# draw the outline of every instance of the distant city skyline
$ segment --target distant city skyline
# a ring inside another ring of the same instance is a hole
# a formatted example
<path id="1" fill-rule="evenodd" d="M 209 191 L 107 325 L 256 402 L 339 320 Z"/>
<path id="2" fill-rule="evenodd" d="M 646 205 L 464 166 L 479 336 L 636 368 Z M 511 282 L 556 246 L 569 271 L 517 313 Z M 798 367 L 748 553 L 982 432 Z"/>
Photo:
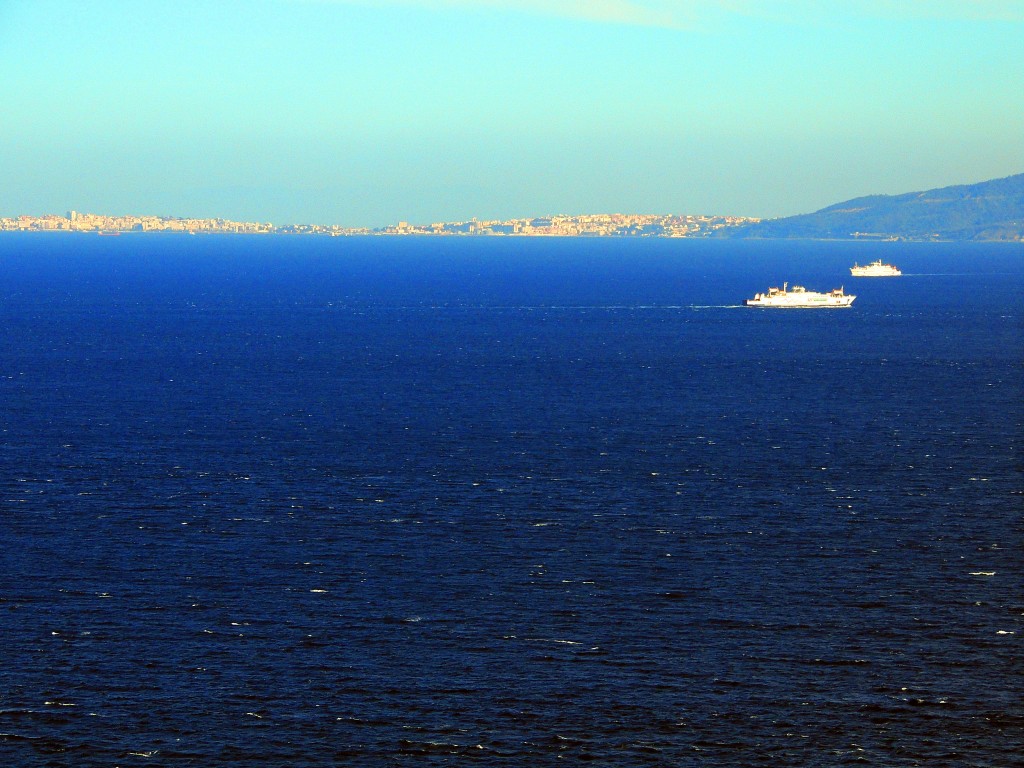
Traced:
<path id="1" fill-rule="evenodd" d="M 891 2 L 616 0 L 177 0 L 12 0 L 0 3 L 0 67 L 6 74 L 0 123 L 0 217 L 69 211 L 162 212 L 183 217 L 282 222 L 329 222 L 351 227 L 471 220 L 513 220 L 543 213 L 660 212 L 766 218 L 803 213 L 864 194 L 895 194 L 1003 177 L 1024 170 L 1024 4 L 1007 0 Z"/>
<path id="2" fill-rule="evenodd" d="M 229 234 L 392 235 L 577 236 L 620 236 L 707 237 L 722 229 L 756 222 L 756 219 L 675 214 L 591 214 L 575 216 L 555 215 L 506 220 L 478 220 L 420 223 L 401 221 L 381 227 L 349 227 L 327 223 L 283 223 L 244 221 L 221 218 L 187 218 L 170 216 L 81 212 L 72 210 L 63 214 L 23 215 L 0 218 L 0 232 L 30 232 L 119 234 L 124 232 L 139 233 Z"/>

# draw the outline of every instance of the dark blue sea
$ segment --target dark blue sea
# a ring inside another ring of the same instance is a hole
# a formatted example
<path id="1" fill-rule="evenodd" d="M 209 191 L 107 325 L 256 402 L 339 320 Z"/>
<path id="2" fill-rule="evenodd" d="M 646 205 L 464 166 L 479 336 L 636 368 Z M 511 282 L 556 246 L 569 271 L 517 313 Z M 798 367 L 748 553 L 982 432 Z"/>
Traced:
<path id="1" fill-rule="evenodd" d="M 742 242 L 647 239 L 358 238 L 124 235 L 120 237 L 4 233 L 0 246 L 0 766 L 553 766 L 1008 766 L 1024 764 L 1024 482 L 1024 244 Z M 742 299 L 784 281 L 857 294 L 849 310 L 770 310 L 741 307 Z M 847 268 L 880 257 L 903 268 L 901 279 L 853 279 Z"/>

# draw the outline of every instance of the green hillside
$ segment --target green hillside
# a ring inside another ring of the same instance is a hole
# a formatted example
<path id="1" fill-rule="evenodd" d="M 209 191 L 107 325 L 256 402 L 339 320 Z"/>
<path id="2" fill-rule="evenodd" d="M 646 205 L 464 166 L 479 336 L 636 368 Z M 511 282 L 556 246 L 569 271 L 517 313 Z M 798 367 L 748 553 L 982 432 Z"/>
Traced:
<path id="1" fill-rule="evenodd" d="M 865 238 L 928 240 L 1024 240 L 1024 173 L 1001 179 L 892 196 L 878 195 L 856 198 L 812 213 L 771 220 L 732 229 L 726 234 L 733 237 L 833 239 Z"/>

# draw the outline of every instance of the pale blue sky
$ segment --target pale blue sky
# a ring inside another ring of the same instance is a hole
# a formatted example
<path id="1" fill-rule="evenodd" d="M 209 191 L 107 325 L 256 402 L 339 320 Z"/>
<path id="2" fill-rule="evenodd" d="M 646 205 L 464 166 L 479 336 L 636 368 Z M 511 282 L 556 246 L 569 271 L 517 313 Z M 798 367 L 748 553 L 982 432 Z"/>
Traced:
<path id="1" fill-rule="evenodd" d="M 1024 0 L 880 0 L 817 1 L 532 0 L 0 0 L 0 215 L 74 210 L 359 225 L 590 212 L 705 213 L 770 217 L 805 212 L 860 194 L 901 192 L 989 179 L 1024 171 Z"/>

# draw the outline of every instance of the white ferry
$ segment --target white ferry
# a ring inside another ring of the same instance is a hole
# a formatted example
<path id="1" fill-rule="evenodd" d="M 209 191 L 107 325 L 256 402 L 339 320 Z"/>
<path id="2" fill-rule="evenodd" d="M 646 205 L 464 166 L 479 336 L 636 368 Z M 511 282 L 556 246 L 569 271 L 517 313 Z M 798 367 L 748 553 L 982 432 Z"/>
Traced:
<path id="1" fill-rule="evenodd" d="M 850 268 L 851 275 L 857 277 L 875 277 L 900 276 L 902 273 L 896 266 L 885 263 L 880 259 L 868 265 L 860 266 L 856 264 Z"/>
<path id="2" fill-rule="evenodd" d="M 794 308 L 849 307 L 857 296 L 845 294 L 843 288 L 835 289 L 827 293 L 809 291 L 801 286 L 788 287 L 788 283 L 784 283 L 782 288 L 772 287 L 765 293 L 757 293 L 753 299 L 748 299 L 744 302 L 746 306 Z"/>

